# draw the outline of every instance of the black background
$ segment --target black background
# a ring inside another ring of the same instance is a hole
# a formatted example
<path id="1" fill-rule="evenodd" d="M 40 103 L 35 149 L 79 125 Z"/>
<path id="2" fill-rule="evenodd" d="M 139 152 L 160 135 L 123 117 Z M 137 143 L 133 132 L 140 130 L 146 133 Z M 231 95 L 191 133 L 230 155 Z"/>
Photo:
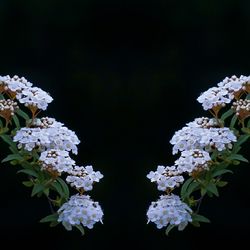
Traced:
<path id="1" fill-rule="evenodd" d="M 86 230 L 86 235 L 82 238 L 78 231 L 67 232 L 60 226 L 51 229 L 46 225 L 37 222 L 50 212 L 44 199 L 30 198 L 30 192 L 20 184 L 23 177 L 15 175 L 16 169 L 5 164 L 1 167 L 0 182 L 1 245 L 7 244 L 9 249 L 18 244 L 18 248 L 33 249 L 118 249 L 125 247 L 132 249 L 217 249 L 248 244 L 248 227 L 250 220 L 248 200 L 249 196 L 249 165 L 240 165 L 235 170 L 235 174 L 227 177 L 231 184 L 221 190 L 221 197 L 205 201 L 201 212 L 212 220 L 212 224 L 204 224 L 198 229 L 190 226 L 182 232 L 173 231 L 168 238 L 152 224 L 146 225 L 146 211 L 151 201 L 156 200 L 161 193 L 146 178 L 146 174 L 159 164 L 170 165 L 176 158 L 171 155 L 171 146 L 168 142 L 176 130 L 181 128 L 185 123 L 206 114 L 196 100 L 201 92 L 214 85 L 226 76 L 237 75 L 249 75 L 250 19 L 250 1 L 231 0 L 163 1 L 143 1 L 133 0 L 120 1 L 74 0 L 68 1 L 0 0 L 0 75 L 6 74 L 24 76 L 36 85 L 49 92 L 54 98 L 54 102 L 50 105 L 46 114 L 63 122 L 70 128 L 76 132 L 81 140 L 77 162 L 82 165 L 91 164 L 105 176 L 90 194 L 93 199 L 99 201 L 105 211 L 104 224 L 95 225 L 94 230 Z M 7 150 L 1 145 L 1 159 L 5 156 Z"/>

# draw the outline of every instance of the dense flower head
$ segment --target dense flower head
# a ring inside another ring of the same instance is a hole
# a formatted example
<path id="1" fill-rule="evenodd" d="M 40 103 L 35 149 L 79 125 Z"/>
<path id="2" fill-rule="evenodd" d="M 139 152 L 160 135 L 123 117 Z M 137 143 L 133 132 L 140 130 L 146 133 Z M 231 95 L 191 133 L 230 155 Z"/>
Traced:
<path id="1" fill-rule="evenodd" d="M 54 100 L 53 99 L 48 93 L 37 87 L 32 87 L 25 89 L 18 93 L 16 97 L 20 103 L 21 103 L 28 107 L 33 108 L 44 110 L 46 110 L 49 103 L 50 103 Z"/>
<path id="2" fill-rule="evenodd" d="M 69 153 L 68 151 L 58 150 L 49 150 L 41 153 L 39 160 L 41 163 L 41 169 L 45 170 L 49 171 L 47 172 L 62 174 L 60 173 L 65 172 L 67 173 L 71 171 L 72 171 L 74 164 L 75 166 L 75 162 L 74 160 L 70 158 Z"/>
<path id="3" fill-rule="evenodd" d="M 155 172 L 151 171 L 150 172 L 147 176 L 151 181 L 152 182 L 156 182 L 158 190 L 162 191 L 166 191 L 168 189 L 172 189 L 176 187 L 179 187 L 182 182 L 183 184 L 184 178 L 179 174 L 183 173 L 177 170 L 176 166 L 168 166 L 166 167 L 162 166 L 158 166 L 156 171 Z"/>
<path id="4" fill-rule="evenodd" d="M 217 119 L 205 117 L 201 117 L 199 118 L 195 118 L 195 120 L 186 124 L 188 126 L 186 127 L 202 128 L 206 128 L 217 127 L 218 125 L 217 121 L 215 120 Z"/>
<path id="5" fill-rule="evenodd" d="M 10 120 L 13 115 L 14 117 L 14 113 L 18 108 L 18 107 L 17 103 L 10 99 L 4 100 L 6 99 L 2 99 L 1 101 L 0 99 L 0 116 L 1 116 L 7 120 Z"/>
<path id="6" fill-rule="evenodd" d="M 34 149 L 41 151 L 52 149 L 71 151 L 75 154 L 78 152 L 76 144 L 77 146 L 80 142 L 80 141 L 74 132 L 66 127 L 64 127 L 62 123 L 56 121 L 52 118 L 43 118 L 41 119 L 35 119 L 33 126 L 30 128 L 24 127 L 17 131 L 16 135 L 15 135 L 13 140 L 18 143 L 18 148 L 24 147 L 26 150 L 31 151 Z"/>
<path id="7" fill-rule="evenodd" d="M 35 118 L 33 122 L 33 126 L 43 128 L 59 128 L 63 126 L 64 124 L 60 122 L 58 122 L 53 118 L 47 117 L 44 117 L 40 118 Z"/>
<path id="8" fill-rule="evenodd" d="M 236 114 L 239 118 L 240 119 L 244 119 L 250 116 L 250 100 L 246 99 L 245 100 L 241 99 L 238 100 L 234 102 L 233 103 L 232 108 L 235 110 Z"/>
<path id="9" fill-rule="evenodd" d="M 46 150 L 46 145 L 48 145 L 50 144 L 49 135 L 48 131 L 40 128 L 34 128 L 24 127 L 22 128 L 16 132 L 16 134 L 13 139 L 14 142 L 18 142 L 17 146 L 18 146 L 19 149 L 23 147 L 24 149 L 28 151 L 33 151 L 31 150 L 35 149 L 39 151 L 43 151 Z"/>
<path id="10" fill-rule="evenodd" d="M 230 94 L 227 89 L 222 88 L 218 87 L 213 87 L 209 89 L 201 94 L 197 99 L 199 103 L 201 103 L 205 111 L 206 110 L 212 109 L 214 108 L 223 107 L 227 104 L 231 102 L 233 98 Z"/>
<path id="11" fill-rule="evenodd" d="M 170 142 L 173 146 L 173 154 L 183 151 L 194 149 L 199 149 L 209 151 L 213 149 L 218 149 L 216 150 L 221 151 L 227 148 L 232 148 L 232 142 L 236 142 L 237 139 L 233 132 L 228 127 L 220 128 L 215 128 L 213 127 L 209 128 L 195 127 L 191 127 L 185 126 L 180 130 L 176 131 Z"/>
<path id="12" fill-rule="evenodd" d="M 208 170 L 209 168 L 209 163 L 211 160 L 211 158 L 208 152 L 204 151 L 205 150 L 193 149 L 195 150 L 182 151 L 181 154 L 180 158 L 175 161 L 175 165 L 176 165 L 178 170 L 182 172 L 184 172 L 191 173 L 195 171 L 199 171 Z"/>
<path id="13" fill-rule="evenodd" d="M 11 77 L 8 75 L 6 76 L 0 76 L 0 87 L 1 85 L 4 87 L 4 91 L 10 91 L 14 93 L 20 93 L 24 90 L 29 88 L 32 87 L 33 84 L 28 81 L 28 80 L 23 77 L 16 76 Z"/>
<path id="14" fill-rule="evenodd" d="M 182 230 L 187 226 L 188 222 L 192 221 L 191 215 L 192 211 L 188 206 L 186 203 L 182 202 L 179 196 L 172 194 L 170 195 L 162 195 L 158 201 L 154 202 L 152 202 L 147 212 L 148 222 L 154 222 L 156 225 L 158 229 L 168 226 L 168 224 L 178 226 L 178 230 Z"/>
<path id="15" fill-rule="evenodd" d="M 230 77 L 227 77 L 220 82 L 218 83 L 218 87 L 225 89 L 233 96 L 238 92 L 246 89 L 246 86 L 250 84 L 250 77 L 245 76 L 241 75 L 240 78 L 234 75 Z"/>
<path id="16" fill-rule="evenodd" d="M 93 167 L 91 166 L 81 167 L 83 166 L 74 166 L 74 168 L 70 171 L 68 172 L 69 174 L 66 179 L 66 180 L 71 186 L 76 188 L 77 189 L 82 189 L 85 191 L 87 191 L 92 190 L 94 181 L 95 182 L 99 182 L 100 179 L 104 177 L 103 176 L 99 171 L 93 171 Z"/>
<path id="17" fill-rule="evenodd" d="M 81 225 L 90 229 L 92 229 L 94 225 L 97 222 L 101 222 L 102 224 L 103 212 L 98 202 L 94 202 L 90 197 L 91 196 L 81 195 L 78 194 L 76 195 L 71 196 L 70 200 L 62 205 L 62 206 L 58 211 L 59 215 L 58 222 L 62 222 L 62 223 L 67 230 L 71 230 L 72 226 Z"/>

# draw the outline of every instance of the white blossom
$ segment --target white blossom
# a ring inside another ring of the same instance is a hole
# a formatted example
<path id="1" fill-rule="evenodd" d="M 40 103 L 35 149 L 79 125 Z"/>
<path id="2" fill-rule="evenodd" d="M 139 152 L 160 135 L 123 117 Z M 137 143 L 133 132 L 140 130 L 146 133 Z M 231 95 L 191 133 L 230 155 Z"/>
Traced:
<path id="1" fill-rule="evenodd" d="M 74 168 L 70 171 L 67 173 L 71 174 L 66 178 L 67 184 L 68 182 L 71 186 L 76 188 L 77 189 L 83 189 L 86 191 L 92 190 L 94 181 L 95 182 L 99 182 L 100 179 L 104 177 L 103 176 L 99 171 L 93 171 L 93 167 L 91 166 L 81 167 L 83 166 L 74 166 Z"/>
<path id="2" fill-rule="evenodd" d="M 201 117 L 199 118 L 195 118 L 195 120 L 186 124 L 188 126 L 186 127 L 200 128 L 204 128 L 217 127 L 218 125 L 217 121 L 215 120 L 217 119 L 205 117 Z"/>
<path id="3" fill-rule="evenodd" d="M 194 149 L 195 150 L 182 151 L 181 154 L 180 158 L 175 161 L 175 165 L 176 165 L 178 170 L 182 172 L 192 173 L 193 171 L 197 171 L 208 170 L 209 168 L 209 163 L 211 160 L 211 158 L 208 152 L 202 150 Z"/>
<path id="4" fill-rule="evenodd" d="M 10 99 L 4 100 L 6 99 L 2 99 L 1 101 L 0 99 L 0 116 L 4 117 L 6 119 L 11 119 L 12 116 L 14 116 L 14 112 L 18 109 L 18 107 L 17 103 Z"/>
<path id="5" fill-rule="evenodd" d="M 224 107 L 227 104 L 231 102 L 233 98 L 230 94 L 227 89 L 222 88 L 218 87 L 213 87 L 209 89 L 201 94 L 197 99 L 199 103 L 201 103 L 205 111 L 206 110 L 212 109 L 215 107 L 220 106 Z"/>
<path id="6" fill-rule="evenodd" d="M 72 230 L 72 226 L 81 225 L 90 229 L 92 229 L 94 225 L 97 222 L 101 222 L 102 224 L 103 212 L 98 202 L 94 202 L 90 197 L 91 196 L 81 195 L 77 194 L 70 197 L 70 200 L 62 205 L 61 207 L 58 211 L 59 215 L 58 222 L 62 222 L 62 223 L 67 230 Z"/>
<path id="7" fill-rule="evenodd" d="M 9 90 L 16 93 L 20 93 L 24 90 L 29 88 L 32 87 L 33 84 L 28 81 L 28 80 L 23 77 L 19 77 L 15 75 L 15 76 L 11 78 L 8 74 L 7 76 L 0 77 L 0 86 L 2 83 L 5 87 L 5 91 L 7 91 Z"/>
<path id="8" fill-rule="evenodd" d="M 176 187 L 179 187 L 182 182 L 183 184 L 184 179 L 183 176 L 179 175 L 183 172 L 178 171 L 176 167 L 177 166 L 166 167 L 162 166 L 158 166 L 156 171 L 155 172 L 151 171 L 150 172 L 147 176 L 151 181 L 152 182 L 156 182 L 157 184 L 158 190 L 162 191 L 166 191 L 168 189 L 172 189 Z"/>
<path id="9" fill-rule="evenodd" d="M 80 142 L 80 141 L 74 132 L 66 127 L 61 123 L 56 121 L 52 118 L 44 117 L 46 118 L 36 119 L 35 120 L 32 128 L 21 128 L 14 137 L 14 141 L 18 143 L 18 148 L 24 147 L 26 150 L 31 151 L 35 148 L 39 151 L 42 151 L 51 149 L 71 151 L 76 155 L 78 151 L 77 146 Z"/>
<path id="10" fill-rule="evenodd" d="M 162 195 L 158 201 L 154 202 L 152 202 L 147 212 L 148 222 L 152 222 L 156 224 L 157 228 L 160 229 L 169 225 L 170 224 L 171 225 L 178 226 L 178 230 L 182 230 L 186 227 L 187 223 L 192 221 L 191 215 L 192 211 L 188 206 L 188 205 L 180 200 L 179 196 L 172 194 L 170 195 Z"/>
<path id="11" fill-rule="evenodd" d="M 237 92 L 244 89 L 246 85 L 250 83 L 250 77 L 245 76 L 241 75 L 240 78 L 234 75 L 230 77 L 227 77 L 220 82 L 218 83 L 218 87 L 223 88 L 221 89 L 226 89 L 232 96 Z"/>
<path id="12" fill-rule="evenodd" d="M 42 110 L 46 110 L 49 103 L 50 103 L 54 100 L 53 99 L 48 93 L 37 87 L 32 87 L 22 90 L 22 92 L 18 93 L 16 97 L 19 101 L 21 103 L 28 107 L 34 107 Z"/>
<path id="13" fill-rule="evenodd" d="M 17 131 L 17 132 L 13 139 L 14 142 L 18 142 L 17 146 L 18 146 L 19 149 L 23 147 L 24 149 L 28 151 L 32 151 L 33 149 L 37 149 L 38 151 L 42 151 L 46 150 L 46 145 L 49 145 L 50 143 L 49 134 L 47 130 L 46 129 L 36 128 L 32 128 L 24 127 Z"/>
<path id="14" fill-rule="evenodd" d="M 210 151 L 215 148 L 219 151 L 221 151 L 227 148 L 232 148 L 232 142 L 236 142 L 237 139 L 233 132 L 228 127 L 220 128 L 211 127 L 209 128 L 197 127 L 193 126 L 185 126 L 180 130 L 176 131 L 170 142 L 173 146 L 173 154 L 175 154 L 179 151 L 185 151 L 193 149 L 198 149 L 203 150 Z"/>
<path id="15" fill-rule="evenodd" d="M 65 172 L 67 173 L 72 171 L 74 164 L 75 166 L 75 162 L 74 160 L 70 158 L 69 153 L 68 151 L 56 150 L 49 150 L 41 153 L 39 160 L 41 163 L 41 169 L 46 170 L 49 172 L 56 172 L 59 174 L 63 173 L 61 172 Z"/>

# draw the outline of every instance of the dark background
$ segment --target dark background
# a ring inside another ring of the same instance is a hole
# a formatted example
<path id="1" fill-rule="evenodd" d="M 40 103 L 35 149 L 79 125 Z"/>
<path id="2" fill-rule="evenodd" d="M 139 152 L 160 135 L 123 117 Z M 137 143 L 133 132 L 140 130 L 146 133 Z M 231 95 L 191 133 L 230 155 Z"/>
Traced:
<path id="1" fill-rule="evenodd" d="M 146 211 L 151 201 L 156 200 L 161 193 L 146 178 L 146 174 L 160 164 L 172 164 L 176 157 L 171 156 L 171 147 L 169 141 L 175 131 L 196 117 L 207 115 L 196 100 L 200 93 L 220 81 L 226 76 L 245 74 L 249 76 L 250 18 L 250 1 L 231 0 L 163 1 L 141 1 L 135 0 L 117 1 L 77 0 L 65 1 L 45 0 L 41 1 L 29 0 L 0 0 L 0 75 L 6 74 L 24 76 L 36 85 L 49 92 L 54 97 L 54 101 L 49 107 L 47 114 L 63 122 L 77 133 L 82 142 L 79 148 L 79 154 L 76 158 L 79 164 L 93 164 L 94 168 L 101 171 L 105 177 L 90 194 L 93 199 L 99 201 L 105 212 L 104 225 L 98 224 L 91 230 L 86 230 L 86 237 L 81 237 L 78 231 L 66 232 L 61 225 L 52 229 L 45 225 L 38 223 L 39 219 L 48 214 L 49 210 L 45 199 L 30 198 L 30 192 L 20 184 L 23 177 L 15 175 L 16 169 L 5 164 L 1 167 L 0 182 L 1 245 L 7 244 L 10 249 L 17 244 L 19 248 L 32 249 L 118 249 L 125 247 L 132 249 L 217 249 L 248 244 L 248 232 L 250 219 L 248 202 L 249 196 L 249 166 L 239 165 L 232 176 L 227 176 L 231 184 L 221 190 L 221 197 L 204 201 L 201 212 L 212 220 L 212 224 L 204 224 L 198 229 L 190 226 L 183 232 L 173 231 L 168 238 L 152 224 L 146 225 Z M 5 156 L 6 150 L 1 146 L 1 159 Z"/>

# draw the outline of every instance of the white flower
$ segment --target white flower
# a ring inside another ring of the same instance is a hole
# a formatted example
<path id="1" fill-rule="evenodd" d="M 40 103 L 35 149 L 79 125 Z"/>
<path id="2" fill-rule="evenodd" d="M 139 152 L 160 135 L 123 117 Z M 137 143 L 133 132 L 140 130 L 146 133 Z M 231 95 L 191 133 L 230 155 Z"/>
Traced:
<path id="1" fill-rule="evenodd" d="M 22 90 L 22 92 L 18 93 L 16 97 L 19 101 L 19 102 L 24 104 L 25 106 L 34 107 L 42 110 L 46 110 L 49 103 L 50 103 L 54 100 L 53 99 L 48 93 L 37 87 L 32 87 Z"/>
<path id="2" fill-rule="evenodd" d="M 202 150 L 194 149 L 195 150 L 182 151 L 179 159 L 175 161 L 175 165 L 176 165 L 178 170 L 182 172 L 192 173 L 194 171 L 198 171 L 207 170 L 209 167 L 209 163 L 211 160 L 210 156 L 208 152 Z"/>
<path id="3" fill-rule="evenodd" d="M 93 170 L 92 166 L 81 167 L 79 166 L 74 166 L 74 168 L 70 171 L 67 173 L 71 174 L 66 178 L 67 184 L 68 182 L 71 186 L 76 188 L 77 189 L 83 189 L 86 191 L 92 190 L 94 181 L 95 182 L 99 182 L 100 179 L 104 177 L 103 176 L 98 170 L 97 172 L 93 171 Z"/>
<path id="4" fill-rule="evenodd" d="M 74 164 L 75 166 L 75 161 L 69 157 L 69 152 L 60 150 L 49 150 L 41 153 L 39 160 L 40 161 L 42 165 L 41 168 L 50 172 L 56 172 L 59 174 L 63 173 L 61 172 L 66 172 L 68 173 L 72 171 Z"/>
<path id="5" fill-rule="evenodd" d="M 226 89 L 218 87 L 213 87 L 209 89 L 201 94 L 197 99 L 199 103 L 201 103 L 205 111 L 206 110 L 212 109 L 215 107 L 220 106 L 224 106 L 228 103 L 230 103 L 233 98 Z"/>
<path id="6" fill-rule="evenodd" d="M 211 127 L 207 128 L 199 127 L 194 126 L 194 122 L 187 124 L 189 125 L 184 127 L 180 130 L 176 131 L 170 142 L 173 146 L 173 154 L 175 154 L 179 151 L 185 151 L 193 149 L 198 149 L 203 150 L 210 151 L 215 148 L 220 151 L 224 150 L 224 149 L 232 147 L 232 142 L 236 142 L 237 139 L 233 132 L 228 127 L 220 128 Z M 191 123 L 191 127 L 189 127 L 190 125 Z"/>
<path id="7" fill-rule="evenodd" d="M 13 139 L 14 142 L 18 142 L 18 148 L 20 148 L 24 147 L 27 151 L 31 151 L 36 148 L 38 151 L 42 151 L 46 149 L 46 145 L 48 145 L 50 144 L 49 135 L 48 131 L 46 129 L 36 128 L 32 128 L 24 127 L 17 131 L 17 132 Z"/>
<path id="8" fill-rule="evenodd" d="M 237 92 L 243 89 L 244 89 L 245 85 L 249 84 L 250 78 L 250 77 L 245 76 L 241 75 L 239 78 L 234 75 L 231 78 L 227 77 L 224 79 L 219 83 L 218 82 L 218 87 L 225 89 L 233 96 L 235 92 Z"/>
<path id="9" fill-rule="evenodd" d="M 217 121 L 215 120 L 217 119 L 205 117 L 201 117 L 199 118 L 195 118 L 195 120 L 186 124 L 188 126 L 186 127 L 199 128 L 204 128 L 217 127 L 218 125 Z"/>
<path id="10" fill-rule="evenodd" d="M 62 223 L 67 230 L 72 230 L 72 226 L 78 225 L 82 224 L 82 226 L 92 229 L 94 225 L 97 222 L 101 222 L 102 224 L 103 212 L 98 202 L 94 202 L 94 201 L 90 199 L 90 196 L 82 195 L 77 194 L 70 197 L 70 200 L 62 205 L 62 206 L 58 211 L 59 215 L 58 222 L 62 222 Z"/>
<path id="11" fill-rule="evenodd" d="M 158 201 L 154 202 L 152 202 L 147 212 L 148 222 L 150 222 L 150 221 L 155 223 L 158 229 L 168 226 L 168 224 L 178 226 L 178 230 L 182 230 L 186 227 L 187 223 L 192 221 L 191 215 L 192 211 L 188 206 L 188 205 L 180 200 L 179 196 L 172 194 L 170 195 L 162 195 Z"/>
<path id="12" fill-rule="evenodd" d="M 19 130 L 14 138 L 14 142 L 19 142 L 18 146 L 19 148 L 23 147 L 27 150 L 30 151 L 35 148 L 40 151 L 52 149 L 61 150 L 72 151 L 75 155 L 78 152 L 76 144 L 77 146 L 80 142 L 80 141 L 74 132 L 66 127 L 61 123 L 52 118 L 45 117 L 40 119 L 35 119 L 33 126 L 36 126 L 33 128 L 22 128 Z"/>
<path id="13" fill-rule="evenodd" d="M 166 191 L 168 189 L 172 189 L 176 187 L 179 187 L 182 182 L 183 184 L 184 179 L 183 176 L 179 175 L 183 172 L 178 171 L 176 167 L 177 166 L 166 167 L 162 166 L 158 166 L 157 170 L 156 172 L 150 171 L 150 172 L 147 176 L 151 181 L 152 182 L 156 182 L 158 186 L 158 190 L 162 191 Z"/>
<path id="14" fill-rule="evenodd" d="M 4 117 L 5 119 L 10 120 L 13 115 L 14 117 L 14 111 L 15 113 L 16 109 L 18 109 L 17 103 L 10 99 L 4 100 L 6 99 L 2 99 L 1 101 L 0 99 L 0 116 Z"/>
<path id="15" fill-rule="evenodd" d="M 9 90 L 13 92 L 20 93 L 25 89 L 32 87 L 32 83 L 31 83 L 26 79 L 23 77 L 19 77 L 15 75 L 15 76 L 11 78 L 8 74 L 7 76 L 1 77 L 0 78 L 0 85 L 3 84 L 5 85 L 5 91 Z"/>

